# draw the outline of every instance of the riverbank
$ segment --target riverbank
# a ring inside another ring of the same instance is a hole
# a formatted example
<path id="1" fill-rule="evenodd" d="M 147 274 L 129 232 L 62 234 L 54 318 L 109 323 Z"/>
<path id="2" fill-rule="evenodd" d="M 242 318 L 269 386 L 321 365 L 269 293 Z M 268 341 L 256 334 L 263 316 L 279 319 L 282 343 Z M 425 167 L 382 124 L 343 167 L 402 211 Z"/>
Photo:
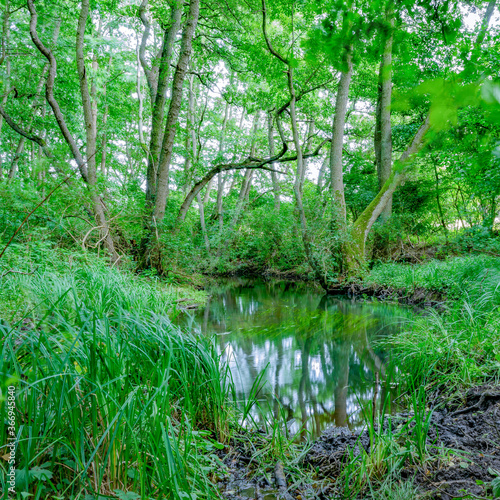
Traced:
<path id="1" fill-rule="evenodd" d="M 359 434 L 352 434 L 333 428 L 314 445 L 310 454 L 310 464 L 322 470 L 321 475 L 331 482 L 332 491 L 349 485 L 351 498 L 493 498 L 493 486 L 500 475 L 500 311 L 500 258 L 478 256 L 453 258 L 446 261 L 434 261 L 421 265 L 383 264 L 375 267 L 362 282 L 352 284 L 352 293 L 426 306 L 425 314 L 416 316 L 399 334 L 380 340 L 383 347 L 390 350 L 397 361 L 399 381 L 406 393 L 411 413 L 398 415 L 392 426 L 381 417 L 379 427 L 376 419 L 367 418 L 367 429 Z M 373 494 L 387 487 L 394 491 L 388 496 L 378 496 Z M 414 446 L 414 452 L 409 454 L 409 447 Z"/>
<path id="2" fill-rule="evenodd" d="M 398 381 L 406 397 L 408 412 L 384 417 L 381 408 L 386 402 L 378 403 L 376 419 L 369 404 L 365 409 L 365 430 L 359 432 L 333 426 L 317 439 L 308 452 L 305 446 L 300 474 L 295 469 L 298 452 L 294 459 L 283 457 L 290 498 L 367 498 L 390 500 L 473 498 L 495 498 L 494 489 L 500 481 L 500 353 L 500 292 L 500 259 L 480 256 L 457 258 L 415 266 L 398 264 L 383 264 L 374 268 L 363 282 L 354 283 L 354 296 L 372 295 L 381 299 L 417 304 L 426 308 L 425 314 L 419 314 L 398 333 L 381 340 L 379 345 L 390 351 L 398 366 Z M 254 472 L 254 482 L 248 483 L 249 468 L 245 466 L 258 451 L 246 456 L 240 451 L 241 462 L 231 473 L 235 479 L 228 481 L 226 491 L 228 498 L 260 498 L 259 493 L 277 496 L 279 480 L 273 479 L 273 464 L 267 464 L 267 474 Z"/>
<path id="3" fill-rule="evenodd" d="M 361 432 L 332 427 L 313 445 L 293 440 L 284 408 L 261 424 L 242 429 L 241 422 L 259 403 L 258 383 L 245 401 L 235 404 L 236 388 L 226 363 L 210 338 L 174 326 L 170 320 L 183 306 L 204 302 L 208 294 L 109 267 L 87 255 L 61 256 L 56 262 L 34 261 L 9 262 L 10 268 L 27 274 L 11 273 L 2 278 L 2 308 L 11 314 L 2 321 L 2 394 L 9 382 L 17 386 L 18 424 L 31 429 L 19 446 L 18 492 L 57 496 L 100 495 L 122 499 L 157 498 L 166 483 L 177 500 L 193 494 L 205 498 L 251 499 L 300 498 L 366 498 L 394 500 L 447 497 L 443 494 L 490 496 L 500 454 L 490 445 L 498 434 L 500 347 L 498 335 L 500 296 L 496 289 L 500 279 L 498 260 L 456 260 L 417 267 L 387 264 L 374 269 L 365 279 L 366 286 L 393 287 L 409 292 L 421 288 L 444 291 L 445 307 L 437 314 L 434 309 L 409 321 L 394 334 L 378 340 L 378 347 L 391 351 L 398 364 L 398 383 L 406 394 L 408 413 L 389 418 L 373 419 L 371 401 L 365 401 L 361 415 L 367 428 Z M 305 302 L 312 305 L 310 318 L 298 313 L 296 298 L 278 310 L 275 303 L 263 317 L 278 321 L 303 343 L 301 359 L 318 349 L 304 340 L 327 324 L 345 334 L 346 327 L 367 330 L 372 320 L 361 321 L 337 299 L 306 291 Z M 222 291 L 236 310 L 255 310 L 255 295 L 242 302 Z M 375 412 L 382 415 L 386 400 L 379 397 Z M 257 330 L 246 320 L 241 324 L 255 335 Z M 333 348 L 348 353 L 337 346 L 343 337 L 331 339 Z M 45 414 L 56 415 L 47 427 Z M 283 294 L 291 294 L 287 286 L 280 285 Z M 229 326 L 220 321 L 221 335 Z M 270 324 L 261 325 L 267 336 Z M 80 438 L 78 429 L 89 430 Z"/>

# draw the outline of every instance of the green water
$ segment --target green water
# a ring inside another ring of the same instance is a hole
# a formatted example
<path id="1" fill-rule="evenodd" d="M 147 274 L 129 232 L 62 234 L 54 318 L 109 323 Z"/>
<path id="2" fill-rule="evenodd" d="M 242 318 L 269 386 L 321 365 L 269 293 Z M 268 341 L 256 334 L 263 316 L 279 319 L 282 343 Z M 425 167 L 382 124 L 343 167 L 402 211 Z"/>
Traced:
<path id="1" fill-rule="evenodd" d="M 397 333 L 411 316 L 410 310 L 392 305 L 355 300 L 344 297 L 329 297 L 307 284 L 278 281 L 268 282 L 244 279 L 233 279 L 220 282 L 209 290 L 211 296 L 206 307 L 194 313 L 184 313 L 178 320 L 184 325 L 204 334 L 215 334 L 222 358 L 229 361 L 239 400 L 244 400 L 249 393 L 255 380 L 263 373 L 263 386 L 258 395 L 259 407 L 252 408 L 251 417 L 260 424 L 272 414 L 277 415 L 279 411 L 288 424 L 291 433 L 305 433 L 305 428 L 316 437 L 329 425 L 357 427 L 362 423 L 361 407 L 365 404 L 371 408 L 375 390 L 375 377 L 381 381 L 377 388 L 379 404 L 382 399 L 389 401 L 388 410 L 394 410 L 392 378 L 389 367 L 389 354 L 373 346 L 377 340 L 383 336 Z"/>

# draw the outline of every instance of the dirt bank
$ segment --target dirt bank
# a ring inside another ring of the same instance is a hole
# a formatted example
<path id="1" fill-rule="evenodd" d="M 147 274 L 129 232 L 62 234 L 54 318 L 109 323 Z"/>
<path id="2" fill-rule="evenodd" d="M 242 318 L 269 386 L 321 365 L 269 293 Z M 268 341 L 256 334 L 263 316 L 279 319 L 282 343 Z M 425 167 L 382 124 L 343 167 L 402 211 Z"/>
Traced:
<path id="1" fill-rule="evenodd" d="M 413 480 L 424 498 L 430 499 L 451 500 L 452 498 L 483 497 L 491 493 L 491 482 L 500 471 L 500 386 L 473 388 L 467 394 L 462 407 L 446 406 L 433 410 L 426 444 L 430 459 L 415 466 L 407 461 L 399 471 L 395 480 Z M 306 462 L 317 470 L 320 477 L 332 480 L 328 493 L 333 499 L 338 492 L 335 481 L 345 467 L 349 456 L 349 450 L 358 456 L 362 448 L 370 454 L 370 439 L 367 432 L 353 433 L 345 428 L 329 428 L 315 443 L 307 455 Z M 393 430 L 411 420 L 412 415 L 406 412 L 392 419 Z M 410 432 L 414 432 L 414 424 L 410 423 Z M 405 447 L 403 442 L 399 445 Z"/>

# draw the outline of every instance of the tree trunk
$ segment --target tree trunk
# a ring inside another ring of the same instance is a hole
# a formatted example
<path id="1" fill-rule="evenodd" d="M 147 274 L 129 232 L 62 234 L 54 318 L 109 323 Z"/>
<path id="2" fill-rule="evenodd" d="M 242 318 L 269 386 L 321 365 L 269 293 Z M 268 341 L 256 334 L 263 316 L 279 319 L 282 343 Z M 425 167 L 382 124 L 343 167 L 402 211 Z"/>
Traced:
<path id="1" fill-rule="evenodd" d="M 175 40 L 180 27 L 181 18 L 183 10 L 182 3 L 176 1 L 171 13 L 170 27 L 164 33 L 159 70 L 157 89 L 155 95 L 151 97 L 153 102 L 151 130 L 148 159 L 146 186 L 146 198 L 147 202 L 152 202 L 156 191 L 156 185 L 160 150 L 163 138 L 163 123 L 170 66 Z"/>
<path id="2" fill-rule="evenodd" d="M 100 196 L 96 191 L 96 124 L 89 91 L 83 52 L 84 33 L 89 11 L 89 0 L 82 0 L 76 39 L 76 56 L 78 73 L 82 98 L 87 143 L 86 148 L 87 161 L 84 160 L 78 146 L 69 129 L 53 92 L 56 74 L 56 61 L 52 51 L 46 48 L 41 41 L 37 32 L 37 14 L 33 0 L 27 0 L 28 8 L 30 12 L 30 33 L 33 43 L 49 62 L 49 69 L 46 84 L 46 98 L 53 111 L 55 117 L 62 134 L 72 153 L 81 174 L 89 189 L 98 226 L 100 230 L 101 238 L 110 254 L 111 261 L 115 264 L 119 260 L 104 212 L 103 204 Z"/>
<path id="3" fill-rule="evenodd" d="M 330 191 L 333 207 L 335 226 L 337 230 L 345 231 L 346 227 L 346 208 L 344 192 L 343 171 L 343 151 L 344 133 L 347 109 L 349 89 L 353 70 L 351 50 L 349 46 L 346 56 L 346 70 L 341 73 L 336 99 L 335 112 L 333 123 L 333 128 L 330 152 Z"/>
<path id="4" fill-rule="evenodd" d="M 327 154 L 324 159 L 321 166 L 318 174 L 317 187 L 317 192 L 320 194 L 323 188 L 323 180 L 325 177 L 325 175 L 327 167 L 330 163 L 330 154 Z"/>
<path id="5" fill-rule="evenodd" d="M 361 214 L 354 223 L 351 229 L 351 240 L 349 244 L 344 246 L 344 256 L 348 267 L 349 275 L 357 274 L 366 267 L 365 256 L 365 250 L 366 240 L 373 225 L 384 209 L 386 205 L 392 197 L 394 192 L 402 181 L 413 156 L 421 149 L 424 144 L 425 135 L 430 128 L 430 115 L 428 114 L 426 118 L 415 135 L 411 143 L 402 155 L 393 169 L 391 174 L 375 198 Z"/>
<path id="6" fill-rule="evenodd" d="M 290 111 L 293 139 L 297 154 L 297 168 L 294 186 L 294 195 L 299 216 L 302 239 L 307 260 L 315 273 L 316 277 L 321 285 L 326 289 L 326 280 L 323 272 L 313 253 L 302 198 L 302 183 L 304 167 L 303 162 L 303 154 L 300 141 L 297 123 L 295 104 L 296 98 L 293 77 L 293 68 L 288 67 L 287 75 L 289 92 L 291 97 L 290 104 Z M 279 125 L 279 118 L 277 118 L 278 122 Z M 281 131 L 280 135 L 284 134 Z"/>
<path id="7" fill-rule="evenodd" d="M 183 91 L 183 85 L 191 54 L 192 48 L 192 40 L 198 21 L 200 0 L 190 0 L 188 16 L 184 28 L 182 37 L 180 54 L 173 81 L 172 90 L 172 95 L 163 140 L 158 167 L 154 213 L 156 223 L 161 223 L 164 218 L 169 189 L 169 171 L 178 118 L 182 101 Z"/>
<path id="8" fill-rule="evenodd" d="M 275 154 L 274 133 L 274 116 L 270 111 L 268 114 L 268 131 L 269 153 L 272 158 Z M 271 172 L 272 183 L 273 187 L 274 201 L 274 210 L 279 213 L 280 207 L 280 186 L 278 178 L 276 172 Z M 270 165 L 273 167 L 273 164 Z"/>
<path id="9" fill-rule="evenodd" d="M 206 227 L 204 212 L 204 205 L 199 192 L 197 196 L 198 208 L 199 206 L 200 221 L 203 237 L 204 237 L 205 247 L 208 254 L 210 253 L 210 245 Z"/>
<path id="10" fill-rule="evenodd" d="M 392 49 L 393 39 L 394 17 L 393 5 L 389 4 L 386 14 L 389 32 L 386 37 L 382 58 L 379 69 L 378 96 L 376 114 L 376 122 L 374 142 L 379 186 L 380 190 L 390 176 L 392 171 L 392 147 L 391 114 L 392 76 Z M 382 213 L 382 217 L 385 219 L 389 218 L 392 212 L 392 195 L 388 201 Z"/>
<path id="11" fill-rule="evenodd" d="M 233 217 L 230 224 L 229 231 L 231 233 L 233 232 L 239 220 L 244 208 L 251 187 L 251 183 L 254 171 L 253 169 L 246 169 L 235 210 Z M 254 116 L 252 128 L 252 133 L 250 143 L 250 156 L 251 158 L 255 157 L 256 138 L 258 129 L 258 124 L 260 117 L 260 112 L 257 112 Z M 230 242 L 228 239 L 228 245 Z"/>

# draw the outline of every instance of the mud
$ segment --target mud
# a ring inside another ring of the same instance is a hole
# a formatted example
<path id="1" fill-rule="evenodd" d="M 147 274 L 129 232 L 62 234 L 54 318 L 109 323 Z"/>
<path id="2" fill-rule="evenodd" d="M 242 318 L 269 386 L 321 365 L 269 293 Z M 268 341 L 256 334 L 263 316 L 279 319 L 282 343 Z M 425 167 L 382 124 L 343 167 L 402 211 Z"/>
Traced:
<path id="1" fill-rule="evenodd" d="M 414 465 L 408 463 L 399 471 L 400 479 L 414 481 L 420 491 L 422 498 L 446 500 L 470 496 L 483 497 L 491 494 L 490 484 L 498 471 L 500 475 L 500 386 L 474 388 L 468 392 L 461 408 L 450 406 L 437 408 L 433 411 L 427 441 L 430 458 L 424 464 Z M 370 454 L 370 440 L 367 432 L 353 433 L 345 428 L 331 428 L 326 431 L 313 446 L 307 455 L 306 462 L 317 470 L 320 477 L 332 480 L 330 490 L 325 498 L 336 498 L 335 480 L 348 462 L 350 453 L 358 455 L 362 448 Z M 393 429 L 409 421 L 413 414 L 403 413 L 392 419 Z"/>

